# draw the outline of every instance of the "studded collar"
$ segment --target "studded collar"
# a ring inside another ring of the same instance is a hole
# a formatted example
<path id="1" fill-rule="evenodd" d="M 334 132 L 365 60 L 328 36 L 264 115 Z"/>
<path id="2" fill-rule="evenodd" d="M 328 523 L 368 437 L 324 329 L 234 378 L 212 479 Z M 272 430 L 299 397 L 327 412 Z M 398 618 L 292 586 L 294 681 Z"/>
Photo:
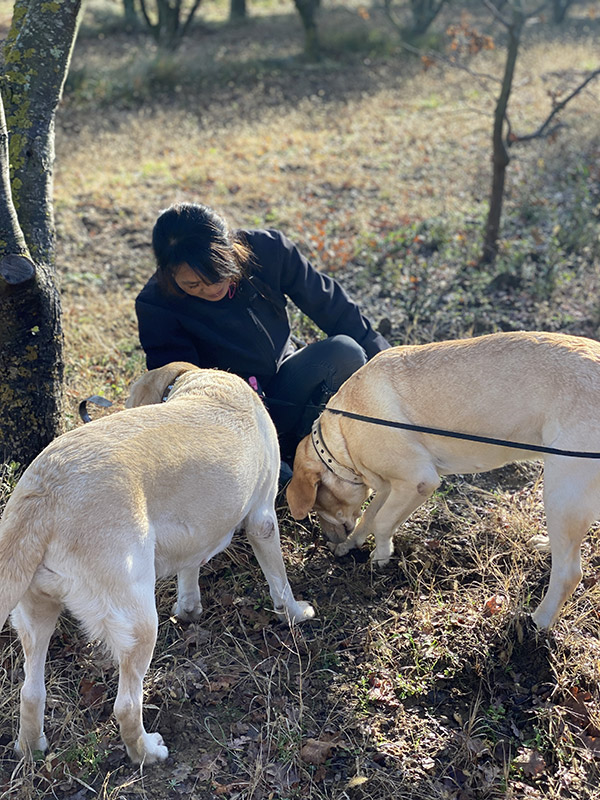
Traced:
<path id="1" fill-rule="evenodd" d="M 330 471 L 337 477 L 347 482 L 357 485 L 364 484 L 363 479 L 353 470 L 340 464 L 334 457 L 327 447 L 324 441 L 319 418 L 313 424 L 311 431 L 311 437 L 312 443 L 319 458 L 329 471 Z"/>

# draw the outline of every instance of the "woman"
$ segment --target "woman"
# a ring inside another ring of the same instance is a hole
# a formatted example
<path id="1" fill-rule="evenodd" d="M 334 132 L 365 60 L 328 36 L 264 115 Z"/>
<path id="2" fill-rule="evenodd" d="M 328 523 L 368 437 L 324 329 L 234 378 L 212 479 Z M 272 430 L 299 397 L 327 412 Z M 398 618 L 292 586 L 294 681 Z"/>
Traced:
<path id="1" fill-rule="evenodd" d="M 318 411 L 315 407 L 325 402 L 355 370 L 378 352 L 389 347 L 388 341 L 378 334 L 337 282 L 315 270 L 288 238 L 274 230 L 230 230 L 225 220 L 213 210 L 200 204 L 179 203 L 162 212 L 154 225 L 152 243 L 158 268 L 135 300 L 140 340 L 147 357 L 147 368 L 154 369 L 172 361 L 188 361 L 201 367 L 228 370 L 248 380 L 263 396 L 278 432 L 283 462 L 280 482 L 292 476 L 290 466 L 299 440 L 308 433 Z M 286 306 L 288 296 L 328 337 L 297 349 L 292 341 Z"/>

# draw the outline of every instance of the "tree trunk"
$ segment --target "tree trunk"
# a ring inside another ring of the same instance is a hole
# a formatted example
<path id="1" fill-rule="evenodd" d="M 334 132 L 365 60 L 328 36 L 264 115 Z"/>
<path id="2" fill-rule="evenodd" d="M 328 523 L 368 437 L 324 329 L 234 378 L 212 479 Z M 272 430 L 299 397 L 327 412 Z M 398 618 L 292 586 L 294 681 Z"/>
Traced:
<path id="1" fill-rule="evenodd" d="M 305 33 L 305 45 L 304 49 L 306 57 L 312 61 L 320 59 L 320 46 L 316 18 L 316 14 L 320 4 L 320 0 L 294 0 L 296 7 L 301 18 Z"/>
<path id="2" fill-rule="evenodd" d="M 4 48 L 5 65 L 2 92 L 9 135 L 9 147 L 13 200 L 26 241 L 34 260 L 54 265 L 55 237 L 52 202 L 54 152 L 54 120 L 76 35 L 81 0 L 64 0 L 60 3 L 51 3 L 44 0 L 16 0 L 12 24 Z"/>
<path id="3" fill-rule="evenodd" d="M 572 3 L 572 0 L 553 0 L 553 19 L 554 23 L 559 24 L 563 22 L 566 18 L 567 12 Z"/>
<path id="4" fill-rule="evenodd" d="M 124 17 L 126 26 L 132 28 L 136 26 L 137 20 L 137 16 L 135 8 L 135 0 L 123 0 L 123 5 Z"/>
<path id="5" fill-rule="evenodd" d="M 8 255 L 0 263 L 0 405 L 2 417 L 0 423 L 0 457 L 4 461 L 13 461 L 25 466 L 62 431 L 63 342 L 59 298 L 51 272 L 46 265 L 35 265 L 25 258 L 20 267 L 15 256 Z"/>
<path id="6" fill-rule="evenodd" d="M 230 5 L 229 22 L 239 22 L 245 20 L 247 17 L 247 9 L 246 0 L 230 0 Z"/>
<path id="7" fill-rule="evenodd" d="M 485 229 L 483 248 L 481 263 L 493 263 L 497 254 L 505 184 L 506 170 L 510 161 L 507 145 L 504 136 L 504 130 L 507 108 L 512 86 L 516 61 L 525 17 L 519 8 L 514 8 L 512 23 L 507 30 L 509 34 L 507 56 L 501 90 L 494 113 L 493 142 L 493 171 L 488 214 Z"/>
<path id="8" fill-rule="evenodd" d="M 55 236 L 52 202 L 54 151 L 54 120 L 76 35 L 81 0 L 63 0 L 59 4 L 43 0 L 16 0 L 11 28 L 4 46 L 4 68 L 0 122 L 0 457 L 27 465 L 61 430 L 63 363 L 63 343 L 59 296 L 54 282 Z"/>
<path id="9" fill-rule="evenodd" d="M 144 21 L 151 34 L 159 46 L 168 51 L 175 51 L 186 34 L 201 3 L 201 0 L 195 0 L 184 19 L 182 0 L 155 0 L 155 11 L 153 15 L 145 0 L 140 0 L 140 5 Z"/>
<path id="10" fill-rule="evenodd" d="M 424 34 L 427 30 L 433 21 L 438 15 L 445 4 L 448 0 L 411 0 L 410 4 L 412 13 L 413 23 L 411 33 L 416 36 Z"/>

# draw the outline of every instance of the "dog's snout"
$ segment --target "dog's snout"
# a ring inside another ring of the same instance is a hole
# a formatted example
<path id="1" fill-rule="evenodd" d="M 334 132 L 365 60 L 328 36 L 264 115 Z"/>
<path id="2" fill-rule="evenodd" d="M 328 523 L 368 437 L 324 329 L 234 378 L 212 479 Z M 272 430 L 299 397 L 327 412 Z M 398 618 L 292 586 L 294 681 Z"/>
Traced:
<path id="1" fill-rule="evenodd" d="M 346 531 L 344 526 L 340 524 L 334 523 L 321 515 L 318 515 L 320 527 L 322 532 L 329 541 L 336 544 L 340 543 L 346 539 Z"/>

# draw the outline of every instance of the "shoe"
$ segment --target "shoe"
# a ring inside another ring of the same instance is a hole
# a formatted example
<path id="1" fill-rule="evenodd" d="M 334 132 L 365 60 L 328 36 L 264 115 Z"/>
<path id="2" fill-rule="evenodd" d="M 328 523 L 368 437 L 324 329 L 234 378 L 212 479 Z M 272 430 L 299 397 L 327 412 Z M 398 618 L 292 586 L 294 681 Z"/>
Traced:
<path id="1" fill-rule="evenodd" d="M 278 481 L 278 491 L 281 492 L 287 485 L 290 481 L 293 475 L 293 471 L 289 464 L 282 460 L 280 466 L 279 476 Z"/>

